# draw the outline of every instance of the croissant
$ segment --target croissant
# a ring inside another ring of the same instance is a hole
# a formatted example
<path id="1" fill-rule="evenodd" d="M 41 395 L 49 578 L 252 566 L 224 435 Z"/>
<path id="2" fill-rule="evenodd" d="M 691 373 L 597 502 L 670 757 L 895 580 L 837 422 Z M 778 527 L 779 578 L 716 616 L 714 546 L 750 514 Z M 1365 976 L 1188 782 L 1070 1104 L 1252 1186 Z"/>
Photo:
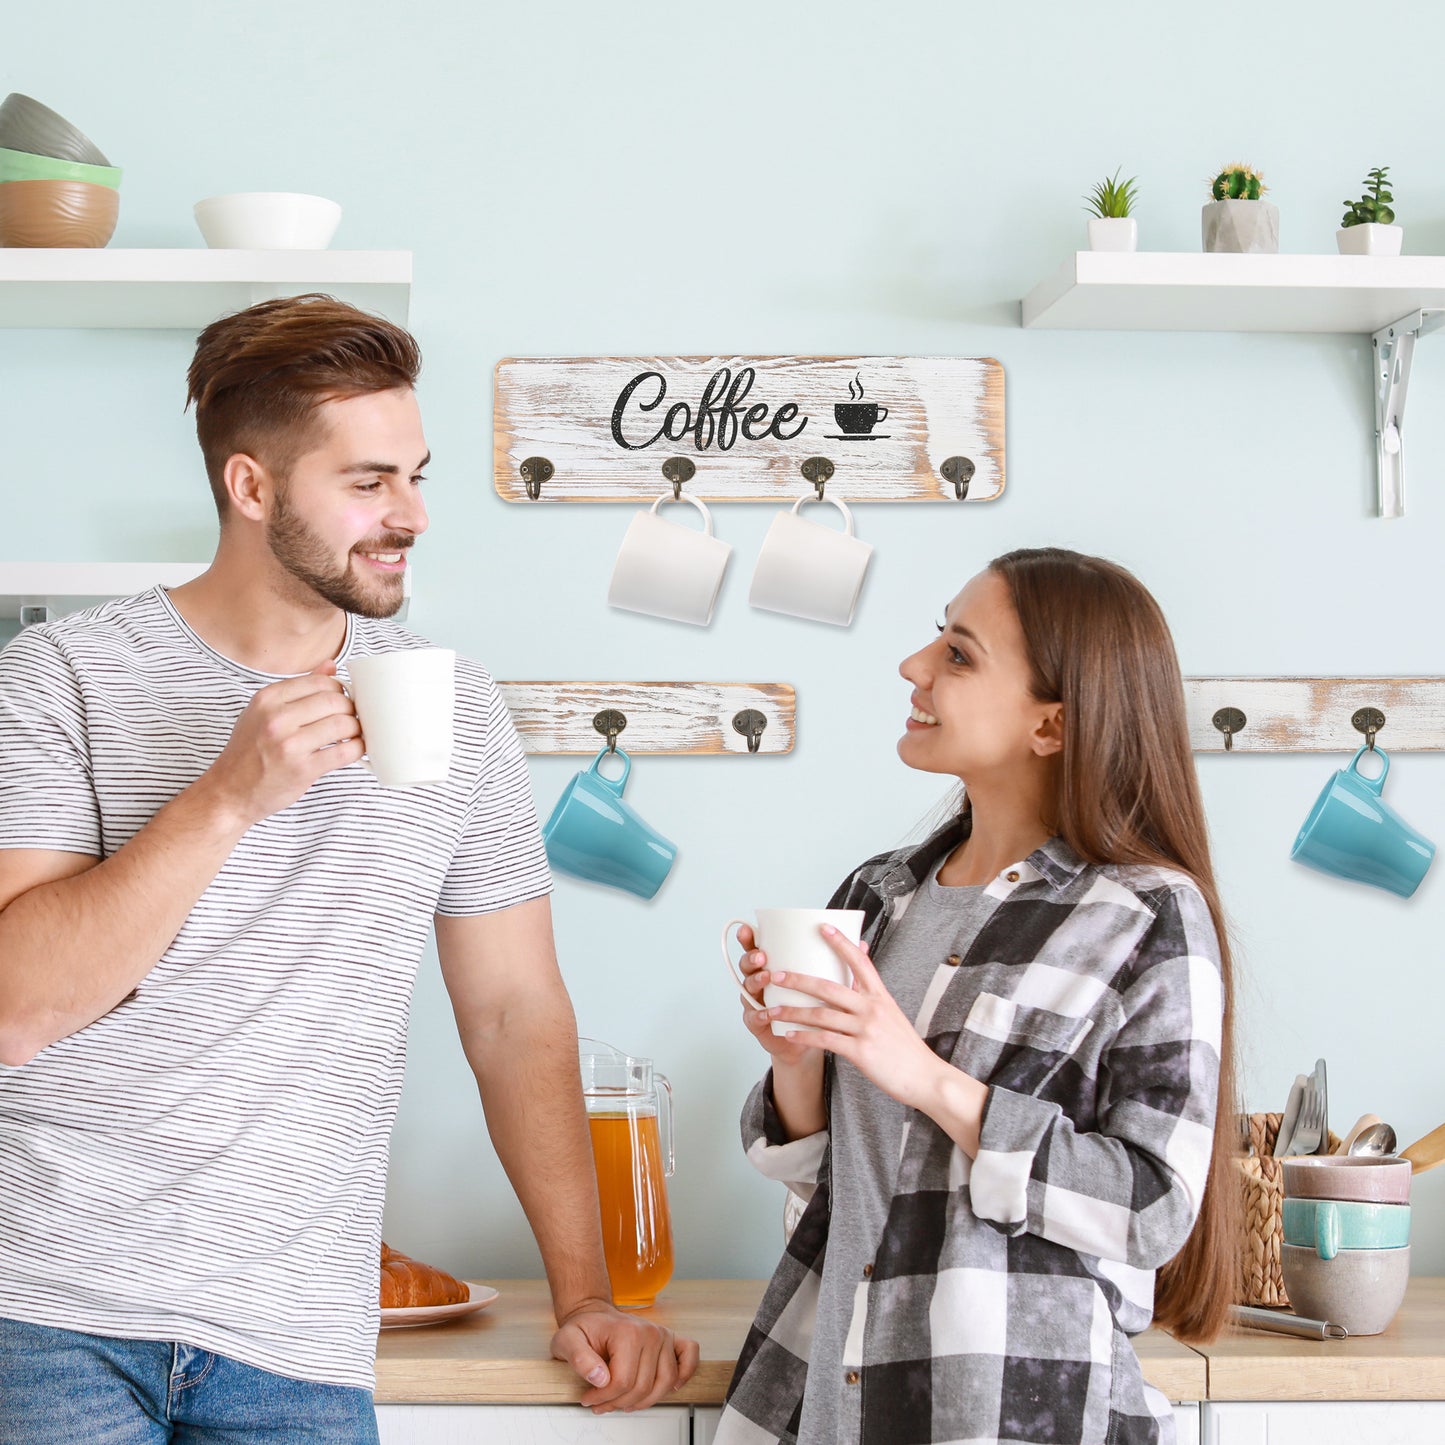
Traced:
<path id="1" fill-rule="evenodd" d="M 446 1272 L 393 1250 L 382 1241 L 380 1267 L 380 1307 L 384 1309 L 442 1305 L 466 1302 L 469 1298 L 469 1286 Z"/>

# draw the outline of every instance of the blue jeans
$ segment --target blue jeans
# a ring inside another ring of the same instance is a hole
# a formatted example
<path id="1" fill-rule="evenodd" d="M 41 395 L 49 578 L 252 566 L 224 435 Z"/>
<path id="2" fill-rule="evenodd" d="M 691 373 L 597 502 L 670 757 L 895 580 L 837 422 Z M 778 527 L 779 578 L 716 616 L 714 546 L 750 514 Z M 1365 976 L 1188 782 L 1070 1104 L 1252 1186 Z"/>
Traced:
<path id="1" fill-rule="evenodd" d="M 181 1343 L 106 1337 L 0 1318 L 0 1445 L 260 1445 L 292 1445 L 376 1445 L 378 1439 L 372 1395 L 364 1389 L 290 1379 Z"/>

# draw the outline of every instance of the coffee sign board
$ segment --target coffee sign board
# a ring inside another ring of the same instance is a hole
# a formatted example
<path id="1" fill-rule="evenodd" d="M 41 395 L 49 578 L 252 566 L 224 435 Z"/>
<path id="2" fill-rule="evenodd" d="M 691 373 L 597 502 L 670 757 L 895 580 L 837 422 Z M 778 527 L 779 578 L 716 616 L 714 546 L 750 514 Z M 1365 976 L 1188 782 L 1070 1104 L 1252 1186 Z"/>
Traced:
<path id="1" fill-rule="evenodd" d="M 821 471 L 826 491 L 846 501 L 983 501 L 996 499 L 1004 489 L 1004 373 L 993 358 L 931 357 L 692 357 L 508 358 L 496 366 L 494 400 L 495 489 L 506 501 L 644 501 L 668 493 L 680 474 L 685 492 L 707 502 L 792 500 L 811 491 Z"/>

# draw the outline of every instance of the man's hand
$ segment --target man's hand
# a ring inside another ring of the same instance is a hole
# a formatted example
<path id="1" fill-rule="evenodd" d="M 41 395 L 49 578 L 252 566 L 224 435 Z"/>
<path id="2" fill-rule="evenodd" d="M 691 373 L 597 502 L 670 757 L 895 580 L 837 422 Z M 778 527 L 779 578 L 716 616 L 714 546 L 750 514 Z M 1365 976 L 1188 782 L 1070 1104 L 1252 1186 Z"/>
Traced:
<path id="1" fill-rule="evenodd" d="M 358 760 L 365 750 L 353 701 L 335 676 L 335 662 L 327 661 L 309 673 L 267 685 L 256 692 L 236 722 L 231 739 L 199 783 L 226 801 L 248 827 L 296 802 L 323 774 Z"/>
<path id="2" fill-rule="evenodd" d="M 587 1301 L 564 1317 L 552 1340 L 551 1356 L 568 1363 L 591 1387 L 580 1400 L 597 1414 L 645 1409 L 692 1378 L 699 1363 L 699 1343 L 674 1336 L 672 1331 L 648 1320 L 621 1311 L 605 1301 Z"/>

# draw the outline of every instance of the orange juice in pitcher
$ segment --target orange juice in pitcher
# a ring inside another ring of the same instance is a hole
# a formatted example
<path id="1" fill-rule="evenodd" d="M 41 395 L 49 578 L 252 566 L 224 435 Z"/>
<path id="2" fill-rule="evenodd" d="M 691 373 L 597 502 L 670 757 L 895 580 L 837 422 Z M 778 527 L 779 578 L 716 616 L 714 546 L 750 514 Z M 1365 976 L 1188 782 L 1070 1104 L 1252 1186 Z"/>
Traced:
<path id="1" fill-rule="evenodd" d="M 597 1174 L 605 1256 L 614 1303 L 621 1308 L 649 1307 L 673 1273 L 673 1244 L 665 1180 L 673 1171 L 671 1089 L 667 1077 L 653 1071 L 651 1060 L 632 1058 L 597 1041 L 579 1040 L 583 1089 Z M 659 1126 L 659 1106 L 666 1100 L 666 1152 Z"/>

